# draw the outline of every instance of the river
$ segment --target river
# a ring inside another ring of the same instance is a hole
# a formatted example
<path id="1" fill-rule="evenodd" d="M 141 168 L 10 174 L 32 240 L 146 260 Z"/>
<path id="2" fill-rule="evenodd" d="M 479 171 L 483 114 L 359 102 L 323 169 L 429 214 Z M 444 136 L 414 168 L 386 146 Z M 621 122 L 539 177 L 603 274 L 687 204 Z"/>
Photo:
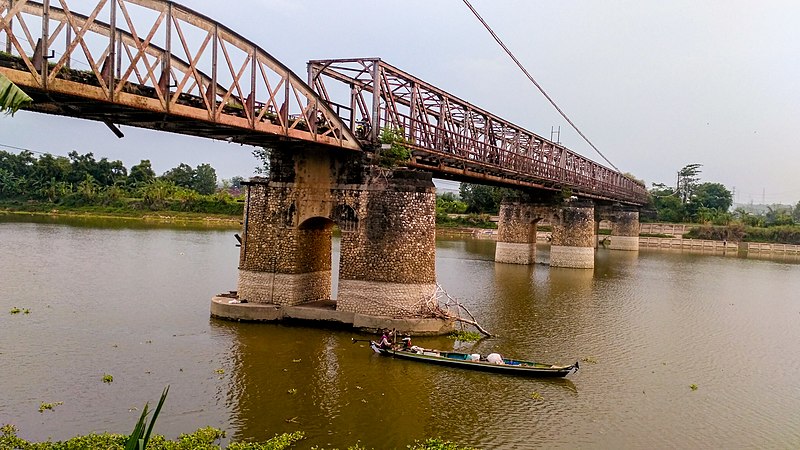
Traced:
<path id="1" fill-rule="evenodd" d="M 415 440 L 435 436 L 482 448 L 800 448 L 800 265 L 797 260 L 759 260 L 655 250 L 635 253 L 598 250 L 594 271 L 493 263 L 494 241 L 465 239 L 437 241 L 437 273 L 440 285 L 470 308 L 483 326 L 499 336 L 473 344 L 456 343 L 446 337 L 414 339 L 416 345 L 479 351 L 567 364 L 581 359 L 581 370 L 565 379 L 541 380 L 450 369 L 381 357 L 350 338 L 361 336 L 345 330 L 228 322 L 209 318 L 210 296 L 236 288 L 238 254 L 232 230 L 142 227 L 138 222 L 16 218 L 0 215 L 0 424 L 13 423 L 21 437 L 31 440 L 62 439 L 91 432 L 129 433 L 147 400 L 153 405 L 166 385 L 171 389 L 155 430 L 171 438 L 207 425 L 227 430 L 229 438 L 265 440 L 277 433 L 302 430 L 307 436 L 297 448 L 326 447 L 404 448 Z M 40 403 L 64 403 L 39 413 Z M 547 246 L 541 246 L 537 259 L 547 260 Z M 113 383 L 102 382 L 105 374 L 113 375 Z"/>

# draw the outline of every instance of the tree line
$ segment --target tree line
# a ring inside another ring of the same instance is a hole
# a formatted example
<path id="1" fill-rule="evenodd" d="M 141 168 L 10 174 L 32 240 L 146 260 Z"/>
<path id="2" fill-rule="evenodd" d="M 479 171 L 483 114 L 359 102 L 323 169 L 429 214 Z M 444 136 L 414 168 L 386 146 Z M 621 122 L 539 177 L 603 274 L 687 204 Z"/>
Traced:
<path id="1" fill-rule="evenodd" d="M 224 181 L 220 189 L 215 169 L 210 164 L 201 164 L 193 168 L 183 163 L 159 176 L 155 173 L 149 160 L 143 160 L 129 169 L 119 160 L 111 161 L 106 158 L 96 159 L 92 153 L 80 154 L 74 150 L 65 157 L 46 153 L 36 157 L 31 151 L 22 151 L 19 155 L 0 150 L 0 200 L 8 201 L 40 202 L 68 207 L 98 206 L 112 208 L 185 211 L 227 214 L 240 214 L 243 208 L 241 203 L 236 201 L 237 189 L 243 178 L 239 177 Z"/>
<path id="2" fill-rule="evenodd" d="M 741 207 L 732 210 L 733 194 L 723 184 L 715 182 L 705 182 L 701 180 L 702 164 L 687 164 L 678 171 L 675 186 L 668 186 L 662 183 L 653 183 L 648 204 L 644 206 L 641 220 L 677 223 L 693 223 L 698 225 L 684 236 L 706 239 L 760 242 L 775 242 L 800 244 L 800 201 L 796 206 L 778 205 L 765 206 L 763 211 L 758 212 Z M 466 183 L 462 183 L 458 195 L 446 193 L 437 197 L 437 223 L 451 222 L 455 225 L 476 226 L 481 221 L 473 217 L 497 214 L 501 202 L 505 199 L 519 197 L 521 192 L 512 189 Z M 451 219 L 454 214 L 469 214 L 458 220 Z"/>

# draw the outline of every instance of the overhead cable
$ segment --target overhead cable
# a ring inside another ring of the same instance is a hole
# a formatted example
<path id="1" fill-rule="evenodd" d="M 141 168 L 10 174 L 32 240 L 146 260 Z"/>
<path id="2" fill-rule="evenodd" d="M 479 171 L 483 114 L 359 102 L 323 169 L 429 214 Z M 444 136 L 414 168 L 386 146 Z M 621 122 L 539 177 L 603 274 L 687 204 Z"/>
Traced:
<path id="1" fill-rule="evenodd" d="M 483 25 L 496 41 L 533 84 L 535 85 L 542 94 L 557 111 L 588 144 L 612 167 L 619 172 L 622 171 L 614 165 L 588 138 L 563 111 L 545 91 L 542 87 L 530 74 L 527 70 L 514 55 L 470 3 L 468 0 L 462 0 L 466 5 Z"/>

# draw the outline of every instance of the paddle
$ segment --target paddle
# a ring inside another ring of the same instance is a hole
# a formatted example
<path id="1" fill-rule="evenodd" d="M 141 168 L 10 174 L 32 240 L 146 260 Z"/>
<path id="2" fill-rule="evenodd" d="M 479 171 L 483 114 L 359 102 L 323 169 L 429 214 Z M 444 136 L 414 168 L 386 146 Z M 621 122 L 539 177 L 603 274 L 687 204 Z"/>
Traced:
<path id="1" fill-rule="evenodd" d="M 366 342 L 368 343 L 373 341 L 369 339 L 359 339 L 351 338 L 351 343 L 362 342 Z"/>

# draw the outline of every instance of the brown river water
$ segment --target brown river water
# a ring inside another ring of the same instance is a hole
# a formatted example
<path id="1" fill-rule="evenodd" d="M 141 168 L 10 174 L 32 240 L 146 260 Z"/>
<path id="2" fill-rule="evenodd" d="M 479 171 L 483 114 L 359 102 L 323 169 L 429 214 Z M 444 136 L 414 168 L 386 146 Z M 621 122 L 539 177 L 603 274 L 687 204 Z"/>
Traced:
<path id="1" fill-rule="evenodd" d="M 146 227 L 138 222 L 16 218 L 0 217 L 0 424 L 14 423 L 21 437 L 31 440 L 62 439 L 91 432 L 129 433 L 147 400 L 153 405 L 166 385 L 171 389 L 155 430 L 171 438 L 207 425 L 227 430 L 229 438 L 264 440 L 278 433 L 302 430 L 307 436 L 297 447 L 345 448 L 358 443 L 367 448 L 404 448 L 418 438 L 438 437 L 481 448 L 800 448 L 800 260 L 759 260 L 665 251 L 617 252 L 598 250 L 594 271 L 494 264 L 494 241 L 465 239 L 437 241 L 437 272 L 440 285 L 467 305 L 485 327 L 499 336 L 473 344 L 457 343 L 445 337 L 414 339 L 421 346 L 482 352 L 497 351 L 507 356 L 567 364 L 581 359 L 581 370 L 565 379 L 543 380 L 450 369 L 382 357 L 350 339 L 370 337 L 348 331 L 284 325 L 234 323 L 209 318 L 210 296 L 236 288 L 238 254 L 232 230 Z M 41 402 L 64 402 L 50 411 L 38 412 Z M 549 248 L 542 245 L 537 259 L 547 261 Z M 113 383 L 103 383 L 104 374 L 113 375 Z M 9 314 L 13 307 L 30 313 Z"/>

